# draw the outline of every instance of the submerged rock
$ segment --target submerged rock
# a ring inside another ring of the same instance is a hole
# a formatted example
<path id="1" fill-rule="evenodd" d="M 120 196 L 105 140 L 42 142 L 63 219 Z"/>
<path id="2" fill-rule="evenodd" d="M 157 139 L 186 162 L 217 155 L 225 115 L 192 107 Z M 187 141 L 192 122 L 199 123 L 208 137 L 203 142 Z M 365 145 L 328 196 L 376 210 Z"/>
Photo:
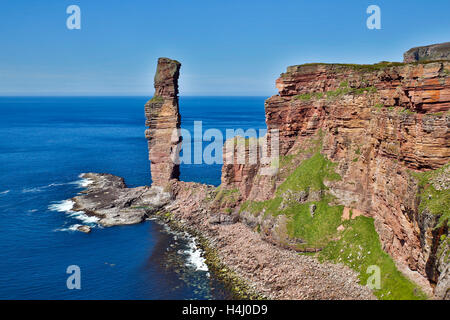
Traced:
<path id="1" fill-rule="evenodd" d="M 85 225 L 80 225 L 82 226 L 78 226 L 77 229 L 78 231 L 86 233 L 90 233 L 91 232 L 91 228 L 89 226 Z"/>

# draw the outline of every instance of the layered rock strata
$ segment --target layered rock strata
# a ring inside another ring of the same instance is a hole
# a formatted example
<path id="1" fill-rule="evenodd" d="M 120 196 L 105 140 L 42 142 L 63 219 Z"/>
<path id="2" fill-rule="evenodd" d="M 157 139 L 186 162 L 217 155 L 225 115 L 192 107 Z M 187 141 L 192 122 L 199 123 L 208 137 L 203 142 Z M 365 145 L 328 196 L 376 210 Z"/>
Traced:
<path id="1" fill-rule="evenodd" d="M 154 81 L 155 92 L 153 98 L 147 102 L 145 106 L 146 124 L 149 128 L 146 130 L 145 135 L 148 140 L 149 158 L 151 165 L 152 185 L 159 186 L 164 186 L 172 179 L 179 179 L 179 164 L 178 160 L 181 137 L 179 133 L 180 124 L 180 120 L 178 98 L 178 82 L 179 72 L 181 65 L 178 61 L 165 58 L 159 58 Z"/>
<path id="2" fill-rule="evenodd" d="M 438 280 L 440 267 L 435 263 L 440 239 L 449 232 L 445 223 L 438 227 L 439 217 L 419 208 L 420 202 L 417 195 L 420 191 L 418 183 L 411 173 L 437 169 L 447 164 L 450 158 L 450 75 L 450 62 L 440 61 L 416 64 L 386 63 L 370 65 L 309 64 L 289 67 L 276 82 L 279 94 L 268 99 L 265 104 L 267 129 L 280 129 L 280 156 L 285 157 L 297 157 L 299 162 L 309 156 L 303 152 L 309 148 L 312 139 L 321 135 L 321 152 L 337 165 L 336 171 L 343 179 L 326 183 L 330 193 L 337 198 L 337 203 L 375 219 L 375 224 L 385 251 L 393 257 L 402 271 L 431 292 L 428 282 L 433 286 Z M 263 165 L 224 165 L 222 172 L 222 187 L 229 190 L 237 188 L 246 200 L 262 201 L 272 199 L 277 188 L 286 177 L 281 166 L 279 175 L 272 177 L 260 175 Z M 281 242 L 280 233 L 276 226 L 284 223 L 277 220 L 268 223 L 268 238 Z M 253 220 L 253 214 L 244 211 L 241 214 L 251 227 L 262 222 Z"/>

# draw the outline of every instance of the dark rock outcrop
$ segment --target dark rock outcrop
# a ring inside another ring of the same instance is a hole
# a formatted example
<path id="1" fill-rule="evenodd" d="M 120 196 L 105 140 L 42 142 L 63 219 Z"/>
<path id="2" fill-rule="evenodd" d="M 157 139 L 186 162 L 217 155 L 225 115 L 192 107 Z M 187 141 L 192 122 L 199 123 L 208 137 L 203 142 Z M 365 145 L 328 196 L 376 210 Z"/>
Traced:
<path id="1" fill-rule="evenodd" d="M 165 205 L 170 201 L 171 197 L 169 193 L 163 191 L 161 187 L 147 187 L 127 188 L 122 178 L 109 174 L 86 173 L 82 175 L 82 178 L 92 181 L 81 194 L 73 198 L 74 205 L 72 210 L 77 211 L 82 211 L 89 215 L 98 217 L 100 225 L 107 227 L 119 225 L 128 225 L 142 222 L 148 215 L 154 213 Z"/>
<path id="2" fill-rule="evenodd" d="M 423 61 L 440 60 L 450 60 L 450 41 L 445 43 L 435 44 L 426 46 L 416 47 L 411 49 L 404 53 L 404 62 L 408 63 L 413 62 Z"/>
<path id="3" fill-rule="evenodd" d="M 151 163 L 151 172 L 153 185 L 158 186 L 165 186 L 170 180 L 179 178 L 179 165 L 178 161 L 181 138 L 179 132 L 180 124 L 180 120 L 178 100 L 178 84 L 179 70 L 181 65 L 178 61 L 165 58 L 159 58 L 157 69 L 154 80 L 155 93 L 152 99 L 148 101 L 145 106 L 146 124 L 149 128 L 145 133 L 147 140 L 148 138 L 149 159 Z"/>
<path id="4" fill-rule="evenodd" d="M 80 225 L 82 226 L 78 226 L 77 229 L 79 231 L 85 233 L 90 233 L 91 231 L 91 227 L 86 225 Z"/>

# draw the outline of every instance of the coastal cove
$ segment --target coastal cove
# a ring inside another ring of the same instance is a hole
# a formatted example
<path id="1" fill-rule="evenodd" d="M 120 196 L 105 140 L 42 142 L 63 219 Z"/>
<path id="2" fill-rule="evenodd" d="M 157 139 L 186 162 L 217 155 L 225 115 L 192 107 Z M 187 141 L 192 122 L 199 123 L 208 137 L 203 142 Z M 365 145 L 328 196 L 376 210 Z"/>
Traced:
<path id="1" fill-rule="evenodd" d="M 81 192 L 87 183 L 78 176 L 85 171 L 108 172 L 122 176 L 130 187 L 151 184 L 144 128 L 143 106 L 147 97 L 9 97 L 0 99 L 0 108 L 3 116 L 0 120 L 0 155 L 2 186 L 0 190 L 0 218 L 3 225 L 8 226 L 1 234 L 0 263 L 0 299 L 221 299 L 230 297 L 229 291 L 212 275 L 192 263 L 192 259 L 199 256 L 198 251 L 192 250 L 192 237 L 180 237 L 178 232 L 152 219 L 136 225 L 102 228 L 95 223 L 95 219 L 71 211 L 71 203 L 66 201 Z M 203 127 L 228 128 L 239 118 L 240 127 L 264 127 L 263 97 L 246 97 L 212 98 L 182 97 L 180 101 L 184 111 L 183 126 L 192 126 L 194 120 L 203 120 Z M 218 185 L 220 181 L 220 165 L 212 166 L 193 165 L 180 168 L 183 179 Z M 67 290 L 66 285 L 66 268 L 70 265 L 79 265 L 81 269 L 81 290 Z M 89 224 L 93 230 L 88 234 L 74 231 L 76 226 Z M 248 113 L 242 116 L 241 110 L 245 107 Z M 209 109 L 204 106 L 218 106 Z"/>

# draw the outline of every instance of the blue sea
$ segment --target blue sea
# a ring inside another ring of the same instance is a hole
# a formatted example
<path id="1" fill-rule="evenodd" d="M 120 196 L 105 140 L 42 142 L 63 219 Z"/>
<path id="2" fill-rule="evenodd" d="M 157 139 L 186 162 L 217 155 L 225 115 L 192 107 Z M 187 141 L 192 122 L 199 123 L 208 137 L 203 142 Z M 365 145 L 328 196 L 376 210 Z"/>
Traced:
<path id="1" fill-rule="evenodd" d="M 85 183 L 79 176 L 86 172 L 104 172 L 124 177 L 128 186 L 132 187 L 151 184 L 147 145 L 144 135 L 144 105 L 149 98 L 143 97 L 0 97 L 0 299 L 226 299 L 231 297 L 226 288 L 205 268 L 194 240 L 186 235 L 177 233 L 154 219 L 137 225 L 106 228 L 98 227 L 93 220 L 82 214 L 72 212 L 65 201 L 82 191 Z M 193 121 L 203 121 L 203 129 L 216 128 L 225 133 L 225 129 L 265 128 L 264 117 L 264 97 L 180 97 L 182 127 L 192 131 Z M 206 165 L 181 165 L 181 180 L 220 185 L 220 164 Z M 66 272 L 69 265 L 78 265 L 81 271 L 81 289 L 68 289 L 66 283 L 69 276 Z M 94 227 L 90 235 L 73 230 L 78 224 L 89 224 Z"/>

